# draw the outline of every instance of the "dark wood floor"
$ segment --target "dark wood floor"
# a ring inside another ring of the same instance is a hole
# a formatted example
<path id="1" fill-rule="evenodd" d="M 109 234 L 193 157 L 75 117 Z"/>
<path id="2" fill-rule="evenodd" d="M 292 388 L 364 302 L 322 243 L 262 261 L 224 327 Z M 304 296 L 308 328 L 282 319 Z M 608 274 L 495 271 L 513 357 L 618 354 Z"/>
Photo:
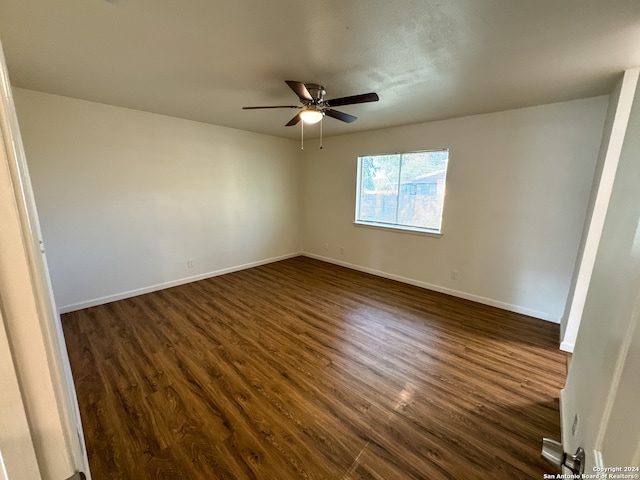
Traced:
<path id="1" fill-rule="evenodd" d="M 552 470 L 539 455 L 542 436 L 559 437 L 558 396 L 564 380 L 564 357 L 557 348 L 559 332 L 557 325 L 304 258 L 300 257 L 63 315 L 63 324 L 79 401 L 94 480 L 111 479 L 374 479 L 539 479 Z"/>

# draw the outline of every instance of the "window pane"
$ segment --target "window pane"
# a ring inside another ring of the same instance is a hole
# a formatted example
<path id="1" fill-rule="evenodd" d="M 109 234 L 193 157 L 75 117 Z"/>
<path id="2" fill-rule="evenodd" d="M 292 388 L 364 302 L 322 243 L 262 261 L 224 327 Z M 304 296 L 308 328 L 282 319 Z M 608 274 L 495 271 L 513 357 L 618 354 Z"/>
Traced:
<path id="1" fill-rule="evenodd" d="M 447 164 L 447 152 L 423 152 L 404 154 L 402 156 L 398 218 L 397 223 L 401 225 L 439 230 L 441 219 L 443 203 L 444 183 Z"/>
<path id="2" fill-rule="evenodd" d="M 445 180 L 448 162 L 448 150 L 402 154 L 359 157 L 360 169 L 358 208 L 356 221 L 381 224 L 391 227 L 395 226 L 425 229 L 440 232 L 443 205 Z"/>
<path id="3" fill-rule="evenodd" d="M 397 206 L 398 188 L 400 169 L 400 155 L 386 155 L 382 156 L 361 157 L 361 176 L 359 220 L 387 223 L 395 223 Z"/>

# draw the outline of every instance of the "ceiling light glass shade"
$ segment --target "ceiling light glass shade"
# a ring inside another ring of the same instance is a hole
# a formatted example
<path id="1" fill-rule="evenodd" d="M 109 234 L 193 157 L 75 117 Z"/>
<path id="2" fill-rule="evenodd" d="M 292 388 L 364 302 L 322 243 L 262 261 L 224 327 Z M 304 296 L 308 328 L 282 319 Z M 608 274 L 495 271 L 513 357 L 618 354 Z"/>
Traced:
<path id="1" fill-rule="evenodd" d="M 306 124 L 314 124 L 320 121 L 323 117 L 323 113 L 317 110 L 304 110 L 300 113 L 300 117 Z"/>

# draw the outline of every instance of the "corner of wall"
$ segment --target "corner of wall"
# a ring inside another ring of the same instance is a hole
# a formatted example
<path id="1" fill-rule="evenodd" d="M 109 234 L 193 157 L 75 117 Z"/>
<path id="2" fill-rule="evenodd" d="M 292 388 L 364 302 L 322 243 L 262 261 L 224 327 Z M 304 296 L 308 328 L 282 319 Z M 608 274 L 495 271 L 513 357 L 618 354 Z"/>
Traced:
<path id="1" fill-rule="evenodd" d="M 572 351 L 577 338 L 585 301 L 589 286 L 595 258 L 603 228 L 623 143 L 625 136 L 640 72 L 640 67 L 626 71 L 610 95 L 607 117 L 605 121 L 596 170 L 582 237 L 566 306 L 561 322 L 561 350 Z"/>

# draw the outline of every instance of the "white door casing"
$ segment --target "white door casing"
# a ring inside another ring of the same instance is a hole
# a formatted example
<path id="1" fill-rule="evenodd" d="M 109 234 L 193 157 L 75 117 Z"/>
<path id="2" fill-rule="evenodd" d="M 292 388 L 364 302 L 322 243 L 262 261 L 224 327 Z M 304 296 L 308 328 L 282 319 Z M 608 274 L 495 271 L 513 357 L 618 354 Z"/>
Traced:
<path id="1" fill-rule="evenodd" d="M 573 352 L 593 271 L 595 259 L 601 236 L 627 128 L 638 77 L 638 69 L 626 71 L 609 97 L 609 104 L 593 186 L 579 256 L 562 323 L 561 349 L 568 352 Z"/>
<path id="2" fill-rule="evenodd" d="M 3 328 L 7 338 L 7 350 L 11 356 L 12 364 L 0 363 L 3 375 L 15 375 L 20 388 L 21 402 L 6 402 L 2 416 L 26 414 L 31 439 L 40 471 L 39 475 L 8 477 L 12 480 L 31 479 L 59 480 L 69 478 L 75 471 L 83 471 L 89 475 L 78 407 L 63 339 L 60 321 L 53 298 L 36 209 L 25 159 L 5 61 L 0 44 L 0 131 L 1 135 L 0 162 L 0 287 L 0 300 L 2 304 Z M 6 465 L 12 464 L 11 450 L 1 452 Z"/>
<path id="3" fill-rule="evenodd" d="M 565 388 L 562 393 L 563 445 L 567 453 L 574 453 L 580 445 L 586 452 L 586 474 L 597 475 L 603 469 L 621 469 L 617 473 L 640 477 L 640 443 L 640 418 L 637 407 L 640 396 L 640 263 L 640 84 L 638 80 L 638 69 L 634 69 L 635 92 L 610 200 L 586 298 L 580 327 Z"/>

